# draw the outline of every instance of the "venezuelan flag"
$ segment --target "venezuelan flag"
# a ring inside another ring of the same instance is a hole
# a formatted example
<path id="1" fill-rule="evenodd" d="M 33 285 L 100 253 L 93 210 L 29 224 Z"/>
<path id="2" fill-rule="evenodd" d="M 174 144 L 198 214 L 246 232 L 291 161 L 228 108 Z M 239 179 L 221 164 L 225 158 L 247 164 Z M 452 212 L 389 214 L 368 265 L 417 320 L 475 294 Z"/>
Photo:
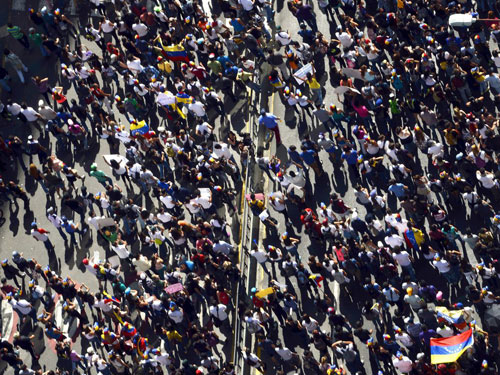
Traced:
<path id="1" fill-rule="evenodd" d="M 467 349 L 473 346 L 474 342 L 472 328 L 460 334 L 452 337 L 435 339 L 436 338 L 431 338 L 430 342 L 431 352 L 431 363 L 435 364 L 455 362 Z"/>
<path id="2" fill-rule="evenodd" d="M 192 103 L 193 99 L 192 97 L 185 93 L 177 93 L 176 95 L 177 101 L 183 103 L 188 104 Z"/>
<path id="3" fill-rule="evenodd" d="M 442 319 L 450 323 L 454 324 L 458 324 L 462 322 L 464 322 L 463 314 L 463 310 L 449 310 L 445 307 L 440 306 L 436 307 L 436 308 L 438 319 Z"/>
<path id="4" fill-rule="evenodd" d="M 165 52 L 167 58 L 172 61 L 182 61 L 189 62 L 189 59 L 187 55 L 187 52 L 182 45 L 178 44 L 164 47 L 166 46 L 162 46 Z"/>
<path id="5" fill-rule="evenodd" d="M 270 76 L 269 75 L 270 84 L 274 87 L 278 88 L 282 86 L 282 83 L 279 77 L 274 78 Z"/>
<path id="6" fill-rule="evenodd" d="M 140 134 L 142 135 L 146 134 L 149 130 L 149 127 L 143 119 L 142 121 L 138 122 L 133 122 L 130 126 L 130 131 L 132 136 L 136 136 Z"/>

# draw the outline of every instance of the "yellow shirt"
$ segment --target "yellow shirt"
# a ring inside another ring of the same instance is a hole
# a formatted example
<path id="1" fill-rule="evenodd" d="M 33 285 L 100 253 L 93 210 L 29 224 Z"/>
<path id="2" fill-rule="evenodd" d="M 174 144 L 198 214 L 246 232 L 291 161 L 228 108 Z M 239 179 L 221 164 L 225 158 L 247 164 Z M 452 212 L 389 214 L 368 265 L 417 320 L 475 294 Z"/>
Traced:
<path id="1" fill-rule="evenodd" d="M 167 73 L 168 74 L 170 74 L 172 71 L 172 67 L 169 61 L 163 61 L 159 63 L 158 64 L 158 68 L 159 70 Z"/>
<path id="2" fill-rule="evenodd" d="M 312 77 L 311 80 L 307 80 L 307 84 L 308 84 L 310 89 L 317 89 L 321 88 L 321 85 L 317 82 L 316 78 Z"/>

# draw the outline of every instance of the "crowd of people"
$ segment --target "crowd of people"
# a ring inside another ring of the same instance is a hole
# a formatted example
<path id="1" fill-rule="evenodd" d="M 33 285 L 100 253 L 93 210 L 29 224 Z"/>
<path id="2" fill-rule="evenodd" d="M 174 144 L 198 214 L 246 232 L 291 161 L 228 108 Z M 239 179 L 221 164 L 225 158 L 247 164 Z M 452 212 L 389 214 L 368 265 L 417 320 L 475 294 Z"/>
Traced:
<path id="1" fill-rule="evenodd" d="M 35 219 L 29 227 L 38 251 L 47 250 L 49 264 L 41 264 L 20 246 L 3 262 L 2 295 L 20 319 L 15 334 L 0 341 L 0 357 L 16 375 L 96 373 L 101 374 L 242 374 L 247 366 L 267 374 L 303 373 L 320 374 L 497 374 L 499 324 L 485 322 L 500 300 L 499 263 L 500 142 L 496 112 L 500 104 L 499 50 L 500 22 L 496 1 L 489 1 L 321 0 L 313 4 L 298 0 L 289 0 L 281 11 L 296 18 L 300 30 L 296 35 L 276 22 L 276 4 L 265 0 L 216 0 L 211 8 L 194 0 L 160 1 L 150 10 L 142 0 L 77 0 L 78 18 L 68 15 L 69 1 L 55 0 L 51 6 L 28 10 L 29 28 L 8 24 L 9 44 L 15 41 L 47 64 L 55 64 L 58 79 L 32 75 L 22 58 L 10 48 L 4 48 L 5 68 L 0 68 L 0 83 L 6 99 L 1 105 L 0 200 L 17 216 L 20 200 Z M 250 192 L 245 204 L 267 229 L 266 245 L 257 240 L 244 253 L 256 266 L 249 269 L 266 272 L 267 287 L 254 287 L 237 300 L 235 287 L 241 278 L 236 225 L 241 211 L 239 195 L 247 169 L 265 174 L 271 190 Z M 283 121 L 264 105 L 251 115 L 276 152 L 269 156 L 262 144 L 234 128 L 229 117 L 249 95 L 256 102 L 272 91 L 286 109 Z M 456 361 L 431 365 L 431 339 L 451 337 L 472 329 L 474 342 Z M 58 264 L 58 256 L 75 247 L 84 251 L 82 279 L 72 280 Z M 42 370 L 34 332 L 41 327 L 49 347 L 53 346 L 59 361 Z M 47 195 L 46 212 L 38 212 L 21 181 L 39 186 Z M 478 20 L 467 27 L 449 27 L 448 18 L 453 13 L 471 14 Z M 245 365 L 231 362 L 231 353 L 219 353 L 218 343 L 236 344 Z M 18 80 L 38 94 L 34 103 L 16 94 L 12 82 Z M 242 321 L 251 343 L 232 342 L 234 323 Z M 344 172 L 356 202 L 346 203 L 340 190 Z M 293 121 L 305 124 L 297 137 L 301 144 L 287 144 Z M 284 337 L 295 336 L 302 348 L 289 347 Z M 13 124 L 24 124 L 23 134 L 8 132 Z M 61 305 L 65 328 L 57 318 L 56 305 Z M 111 153 L 104 155 L 96 150 L 105 142 Z M 21 359 L 21 350 L 32 356 L 32 365 Z M 106 256 L 88 251 L 95 242 Z M 286 161 L 277 157 L 281 148 L 286 147 Z M 81 20 L 86 9 L 92 14 L 87 23 Z M 335 284 L 340 288 L 340 298 L 331 293 Z M 330 188 L 322 202 L 316 198 Z M 343 302 L 355 310 L 347 314 Z M 314 245 L 303 250 L 306 240 Z"/>

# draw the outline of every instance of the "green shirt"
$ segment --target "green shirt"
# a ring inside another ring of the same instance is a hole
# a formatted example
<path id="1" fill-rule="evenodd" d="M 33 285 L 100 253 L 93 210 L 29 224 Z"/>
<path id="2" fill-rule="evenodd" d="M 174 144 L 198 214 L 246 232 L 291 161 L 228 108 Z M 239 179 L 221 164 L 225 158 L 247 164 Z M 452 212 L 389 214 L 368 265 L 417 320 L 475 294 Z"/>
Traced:
<path id="1" fill-rule="evenodd" d="M 212 60 L 208 62 L 207 65 L 212 72 L 216 75 L 221 72 L 222 72 L 222 66 L 220 62 L 216 60 Z"/>
<path id="2" fill-rule="evenodd" d="M 99 170 L 92 170 L 89 174 L 94 177 L 100 182 L 105 182 L 107 179 L 108 178 L 104 172 Z"/>
<path id="3" fill-rule="evenodd" d="M 24 35 L 20 28 L 21 27 L 15 26 L 11 27 L 13 28 L 7 27 L 7 30 L 11 35 L 13 37 L 16 39 L 19 39 L 23 38 Z"/>
<path id="4" fill-rule="evenodd" d="M 41 46 L 43 41 L 42 40 L 41 34 L 37 33 L 32 33 L 34 34 L 29 34 L 29 38 L 31 42 L 32 42 L 37 46 Z"/>

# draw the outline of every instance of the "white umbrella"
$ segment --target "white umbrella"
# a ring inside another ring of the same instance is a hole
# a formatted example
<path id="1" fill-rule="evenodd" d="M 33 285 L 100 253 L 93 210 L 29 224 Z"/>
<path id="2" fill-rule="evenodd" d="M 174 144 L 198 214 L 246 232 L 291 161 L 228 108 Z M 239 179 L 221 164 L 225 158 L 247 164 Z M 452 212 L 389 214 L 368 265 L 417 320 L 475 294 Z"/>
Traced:
<path id="1" fill-rule="evenodd" d="M 476 18 L 471 14 L 452 14 L 449 18 L 448 22 L 450 27 L 467 27 L 471 26 L 474 22 L 479 21 L 499 21 L 495 19 L 480 19 Z"/>
<path id="2" fill-rule="evenodd" d="M 473 14 L 452 14 L 449 18 L 449 26 L 454 27 L 468 27 L 472 25 L 476 20 L 472 15 Z"/>

